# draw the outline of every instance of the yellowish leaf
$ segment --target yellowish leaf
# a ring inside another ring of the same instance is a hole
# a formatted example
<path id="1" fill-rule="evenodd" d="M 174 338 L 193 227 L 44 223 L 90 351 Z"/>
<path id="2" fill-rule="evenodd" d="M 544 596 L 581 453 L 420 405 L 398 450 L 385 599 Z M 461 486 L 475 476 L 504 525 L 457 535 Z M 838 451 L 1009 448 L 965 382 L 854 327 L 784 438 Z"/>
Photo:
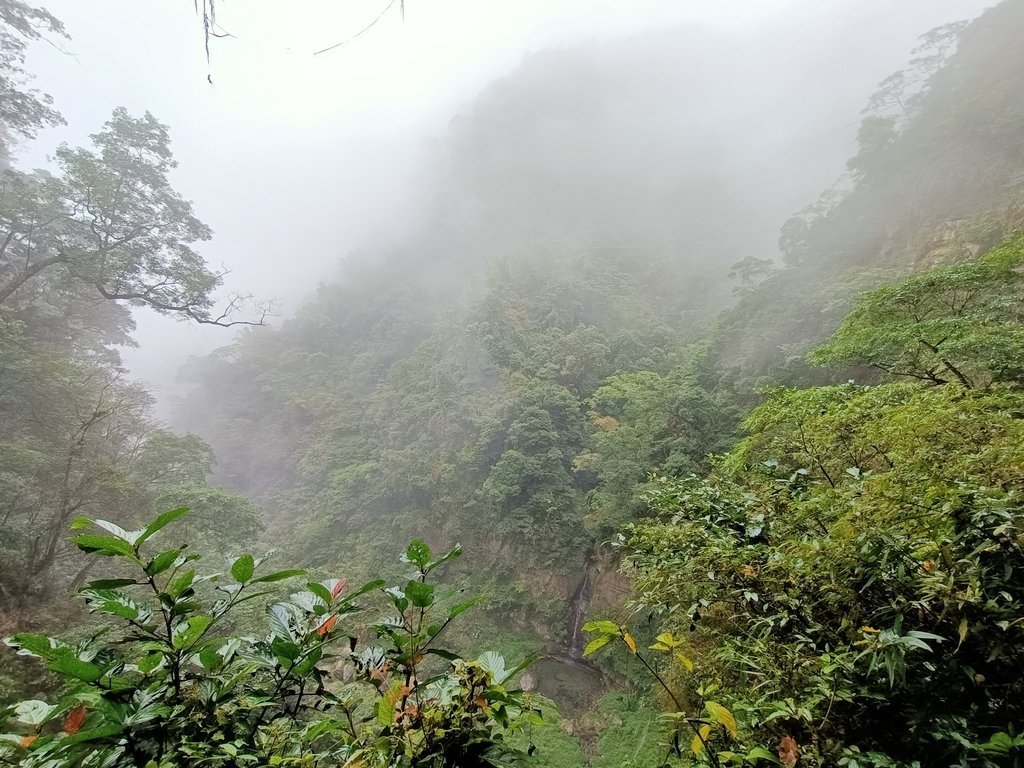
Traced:
<path id="1" fill-rule="evenodd" d="M 968 619 L 965 616 L 961 621 L 958 628 L 959 642 L 958 646 L 963 643 L 968 633 L 969 627 Z"/>
<path id="2" fill-rule="evenodd" d="M 708 701 L 705 705 L 712 719 L 724 726 L 734 740 L 737 738 L 737 726 L 735 718 L 731 712 L 725 707 L 713 701 Z"/>
<path id="3" fill-rule="evenodd" d="M 700 727 L 699 734 L 694 736 L 691 743 L 691 748 L 694 755 L 699 755 L 702 751 L 706 742 L 710 735 L 711 729 L 710 725 L 705 724 Z"/>
<path id="4" fill-rule="evenodd" d="M 626 644 L 629 648 L 631 652 L 635 655 L 637 654 L 637 646 L 635 641 L 632 637 L 629 632 L 623 632 L 623 639 Z"/>
<path id="5" fill-rule="evenodd" d="M 684 655 L 680 653 L 676 653 L 675 656 L 678 661 L 691 673 L 694 669 L 694 664 L 689 658 Z"/>

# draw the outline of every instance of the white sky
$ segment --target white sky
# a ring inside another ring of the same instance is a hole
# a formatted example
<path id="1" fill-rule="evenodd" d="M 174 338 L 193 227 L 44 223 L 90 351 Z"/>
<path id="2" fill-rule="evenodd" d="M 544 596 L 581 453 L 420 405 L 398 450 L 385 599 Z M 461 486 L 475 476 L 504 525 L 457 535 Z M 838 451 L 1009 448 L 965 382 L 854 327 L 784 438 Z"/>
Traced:
<path id="1" fill-rule="evenodd" d="M 43 0 L 47 8 L 64 21 L 72 38 L 66 56 L 44 45 L 35 48 L 28 64 L 40 88 L 50 93 L 70 125 L 47 132 L 19 154 L 21 166 L 40 165 L 59 140 L 82 144 L 119 104 L 138 114 L 147 109 L 170 126 L 179 167 L 174 182 L 216 234 L 202 250 L 212 265 L 231 268 L 231 287 L 281 299 L 287 313 L 321 280 L 332 276 L 338 257 L 388 231 L 402 206 L 410 203 L 409 189 L 424 138 L 442 135 L 449 118 L 491 80 L 514 69 L 524 55 L 544 48 L 694 21 L 738 31 L 768 21 L 808 26 L 808 35 L 831 13 L 860 3 L 873 6 L 884 20 L 885 9 L 927 8 L 930 25 L 976 14 L 987 2 L 971 0 L 617 0 L 406 0 L 404 22 L 397 2 L 372 29 L 344 47 L 314 57 L 313 52 L 344 40 L 376 18 L 389 0 L 219 0 L 218 23 L 236 37 L 211 41 L 212 65 L 206 65 L 201 28 L 190 0 Z M 135 374 L 152 381 L 168 381 L 189 352 L 201 352 L 230 342 L 232 332 L 210 327 L 190 328 L 149 312 L 137 312 L 139 348 L 124 355 Z M 854 120 L 865 95 L 859 95 L 849 117 Z M 891 71 L 887 61 L 877 79 Z"/>

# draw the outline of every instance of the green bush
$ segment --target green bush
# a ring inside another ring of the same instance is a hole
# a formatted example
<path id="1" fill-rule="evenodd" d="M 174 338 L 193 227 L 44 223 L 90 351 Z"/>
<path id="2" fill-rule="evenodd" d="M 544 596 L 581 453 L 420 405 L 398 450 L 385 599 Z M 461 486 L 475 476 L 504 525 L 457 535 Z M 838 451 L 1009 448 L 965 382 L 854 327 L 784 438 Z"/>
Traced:
<path id="1" fill-rule="evenodd" d="M 80 532 L 76 545 L 93 556 L 112 558 L 118 565 L 116 576 L 92 582 L 80 591 L 91 612 L 106 615 L 114 623 L 77 644 L 38 634 L 16 634 L 5 641 L 20 654 L 39 658 L 68 685 L 55 700 L 25 700 L 0 712 L 9 732 L 0 734 L 0 764 L 31 766 L 178 766 L 321 765 L 442 767 L 516 763 L 526 752 L 511 746 L 506 737 L 539 719 L 539 711 L 510 683 L 525 665 L 509 668 L 495 652 L 468 661 L 436 645 L 448 625 L 475 601 L 453 604 L 430 578 L 437 568 L 460 555 L 458 547 L 435 559 L 425 543 L 413 540 L 402 559 L 410 573 L 405 583 L 389 587 L 378 579 L 351 591 L 336 578 L 312 583 L 267 607 L 268 632 L 257 636 L 224 633 L 239 605 L 271 596 L 274 583 L 304 576 L 300 569 L 260 573 L 261 560 L 246 554 L 235 559 L 228 574 L 199 575 L 187 547 L 149 551 L 162 528 L 188 512 L 181 508 L 162 514 L 145 528 L 131 532 L 106 521 L 81 518 L 72 527 L 81 531 L 98 527 L 104 533 Z M 382 597 L 386 612 L 358 633 L 351 622 L 361 609 L 356 600 Z M 337 681 L 328 671 L 331 664 L 341 665 L 348 683 Z"/>

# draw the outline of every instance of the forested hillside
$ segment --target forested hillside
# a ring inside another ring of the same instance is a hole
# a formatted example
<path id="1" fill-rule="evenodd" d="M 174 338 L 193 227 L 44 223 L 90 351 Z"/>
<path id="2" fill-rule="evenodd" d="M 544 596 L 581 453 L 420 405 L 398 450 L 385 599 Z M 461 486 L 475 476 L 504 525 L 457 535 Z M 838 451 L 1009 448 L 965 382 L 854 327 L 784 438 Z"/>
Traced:
<path id="1" fill-rule="evenodd" d="M 967 27 L 937 30 L 926 36 L 906 71 L 886 82 L 867 107 L 859 151 L 840 185 L 783 226 L 783 254 L 777 264 L 752 253 L 735 265 L 731 285 L 706 262 L 706 239 L 724 228 L 716 221 L 696 243 L 672 248 L 580 246 L 567 251 L 542 245 L 513 256 L 415 258 L 409 248 L 350 268 L 344 280 L 320 288 L 318 295 L 278 332 L 254 331 L 241 343 L 191 365 L 184 378 L 196 388 L 179 410 L 182 425 L 207 437 L 217 450 L 219 477 L 230 486 L 251 493 L 290 523 L 295 551 L 327 565 L 382 559 L 380 522 L 387 520 L 385 536 L 429 533 L 437 543 L 463 542 L 528 599 L 531 612 L 552 600 L 542 623 L 552 641 L 564 624 L 558 612 L 578 584 L 587 550 L 643 509 L 634 491 L 654 468 L 678 474 L 702 471 L 707 455 L 727 449 L 756 381 L 814 380 L 802 357 L 836 325 L 859 291 L 926 264 L 970 256 L 999 241 L 1019 223 L 1021 115 L 1008 95 L 1024 68 L 1011 37 L 1021 26 L 1021 5 L 1010 2 Z M 518 86 L 512 80 L 487 95 L 450 140 L 465 177 L 483 173 L 501 189 L 504 183 L 463 148 L 465 134 L 484 129 L 499 98 L 514 99 Z M 735 309 L 715 318 L 732 289 L 741 296 Z M 449 271 L 462 268 L 479 277 L 456 282 Z M 486 204 L 495 192 L 481 190 L 476 198 Z"/>
<path id="2" fill-rule="evenodd" d="M 0 232 L 0 628 L 18 632 L 7 644 L 73 682 L 60 702 L 10 710 L 21 724 L 0 762 L 51 765 L 285 764 L 435 767 L 514 764 L 607 768 L 665 765 L 901 766 L 1012 766 L 1024 759 L 1024 516 L 1020 501 L 1024 455 L 1024 103 L 1024 0 L 1004 0 L 977 19 L 934 29 L 865 103 L 856 151 L 833 187 L 787 220 L 778 200 L 744 216 L 771 184 L 746 179 L 744 159 L 705 161 L 751 128 L 711 114 L 688 122 L 657 173 L 635 126 L 670 115 L 625 76 L 637 39 L 537 54 L 479 96 L 451 125 L 423 179 L 426 213 L 387 247 L 346 257 L 337 276 L 276 328 L 262 326 L 260 310 L 234 342 L 183 367 L 172 429 L 154 423 L 146 390 L 128 381 L 113 346 L 131 342 L 131 306 L 218 326 L 241 316 L 214 308 L 221 279 L 194 251 L 210 233 L 171 186 L 168 128 L 118 109 L 87 148 L 60 147 L 53 172 L 6 172 Z M 81 586 L 90 611 L 124 623 L 110 642 L 86 620 L 65 640 L 28 633 L 83 618 L 56 598 Z M 731 61 L 694 32 L 692 56 L 723 78 Z M 513 145 L 490 143 L 510 113 L 536 115 Z M 218 576 L 202 576 L 185 544 L 229 563 Z M 549 72 L 584 72 L 609 86 L 599 97 Z M 309 582 L 278 603 L 265 585 L 308 574 Z M 20 690 L 53 687 L 20 668 L 0 681 Z M 55 117 L 41 96 L 21 135 Z M 274 572 L 240 549 L 273 545 Z M 589 123 L 612 126 L 610 143 L 578 131 Z M 668 61 L 677 35 L 645 42 Z M 659 74 L 694 99 L 703 84 Z M 777 251 L 760 246 L 767 227 L 781 230 Z M 656 182 L 620 184 L 638 166 Z M 380 616 L 364 620 L 357 597 Z M 99 582 L 97 561 L 116 563 Z M 31 605 L 61 606 L 35 617 Z"/>
<path id="3" fill-rule="evenodd" d="M 797 381 L 810 374 L 802 360 L 811 346 L 823 340 L 850 307 L 856 294 L 913 270 L 976 256 L 1024 225 L 1021 126 L 1023 118 L 1014 93 L 1024 67 L 1024 57 L 1011 40 L 1024 22 L 1024 10 L 1019 3 L 1001 3 L 971 25 L 936 30 L 926 35 L 908 67 L 884 81 L 868 103 L 859 136 L 859 149 L 839 183 L 783 225 L 780 239 L 781 269 L 764 268 L 758 276 L 763 282 L 720 322 L 714 334 L 715 366 L 737 381 Z"/>

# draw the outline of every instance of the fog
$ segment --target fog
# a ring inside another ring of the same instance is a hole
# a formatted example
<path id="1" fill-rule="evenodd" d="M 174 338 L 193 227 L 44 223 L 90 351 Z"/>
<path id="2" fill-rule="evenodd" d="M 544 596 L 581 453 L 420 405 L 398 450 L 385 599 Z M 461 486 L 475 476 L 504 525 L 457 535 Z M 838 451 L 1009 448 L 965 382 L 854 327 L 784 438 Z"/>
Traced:
<path id="1" fill-rule="evenodd" d="M 773 257 L 779 225 L 839 177 L 853 148 L 861 111 L 876 83 L 905 63 L 918 36 L 942 23 L 975 16 L 990 3 L 979 0 L 882 0 L 586 3 L 576 0 L 487 3 L 460 0 L 406 1 L 404 14 L 382 2 L 223 0 L 218 10 L 219 33 L 206 60 L 201 22 L 184 1 L 50 0 L 46 7 L 66 24 L 71 39 L 60 47 L 36 45 L 28 64 L 42 90 L 52 94 L 69 125 L 46 131 L 17 154 L 20 168 L 42 165 L 57 142 L 82 143 L 120 104 L 137 114 L 147 109 L 170 126 L 178 162 L 173 181 L 216 235 L 202 250 L 210 264 L 229 269 L 228 288 L 277 300 L 286 318 L 321 280 L 344 279 L 343 257 L 357 251 L 366 259 L 394 244 L 422 244 L 427 255 L 452 247 L 476 254 L 646 245 L 685 250 L 692 260 L 727 265 L 746 255 Z M 230 343 L 232 331 L 194 327 L 138 309 L 137 348 L 124 350 L 126 366 L 164 395 L 173 390 L 174 371 L 190 356 Z"/>

